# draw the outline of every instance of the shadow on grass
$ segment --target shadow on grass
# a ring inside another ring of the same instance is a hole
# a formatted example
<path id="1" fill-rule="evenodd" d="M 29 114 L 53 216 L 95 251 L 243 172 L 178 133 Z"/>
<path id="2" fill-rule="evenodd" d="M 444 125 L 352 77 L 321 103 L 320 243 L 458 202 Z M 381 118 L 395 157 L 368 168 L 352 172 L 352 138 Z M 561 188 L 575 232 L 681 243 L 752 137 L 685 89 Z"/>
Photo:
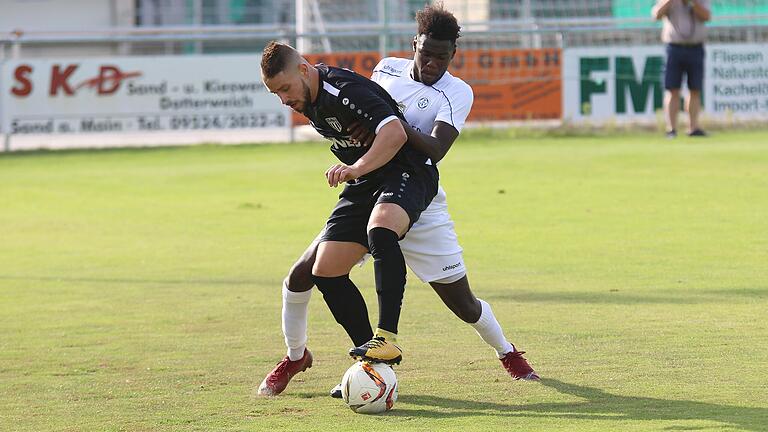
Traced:
<path id="1" fill-rule="evenodd" d="M 670 291 L 670 295 L 648 294 L 639 294 L 624 292 L 581 292 L 577 291 L 561 292 L 547 292 L 514 290 L 507 293 L 487 293 L 481 297 L 487 301 L 497 300 L 524 303 L 577 303 L 600 304 L 698 304 L 721 303 L 726 296 L 732 302 L 735 298 L 756 299 L 768 299 L 768 287 L 763 288 L 747 288 L 728 290 L 700 290 Z M 0 274 L 0 281 L 74 282 L 81 283 L 152 285 L 222 285 L 226 286 L 268 284 L 275 284 L 275 280 L 267 279 L 153 279 L 122 277 L 113 278 L 107 277 L 47 276 Z"/>
<path id="2" fill-rule="evenodd" d="M 255 285 L 261 283 L 276 283 L 275 281 L 257 280 L 251 280 L 245 279 L 241 280 L 227 279 L 155 279 L 133 278 L 84 277 L 34 276 L 8 275 L 0 275 L 0 280 L 19 281 L 54 282 L 65 282 L 84 283 L 113 284 L 154 285 Z"/>
<path id="3" fill-rule="evenodd" d="M 750 299 L 761 298 L 768 299 L 768 287 L 762 288 L 724 290 L 670 290 L 669 294 L 650 293 L 646 294 L 629 293 L 620 291 L 616 292 L 554 292 L 522 291 L 514 290 L 507 293 L 488 293 L 482 296 L 486 301 L 498 300 L 525 303 L 576 303 L 625 305 L 630 304 L 700 304 L 719 303 L 723 301 L 723 297 L 727 297 L 732 301 L 736 298 Z"/>
<path id="4" fill-rule="evenodd" d="M 754 408 L 689 401 L 615 395 L 599 389 L 567 383 L 552 379 L 543 379 L 540 383 L 561 393 L 585 399 L 577 402 L 528 404 L 521 405 L 462 400 L 423 395 L 400 395 L 398 403 L 424 407 L 412 409 L 401 405 L 387 415 L 438 418 L 447 418 L 474 415 L 509 417 L 527 417 L 600 420 L 607 421 L 676 421 L 703 420 L 721 423 L 725 426 L 748 431 L 765 431 L 768 426 L 768 408 Z M 681 430 L 682 426 L 669 426 L 667 430 Z M 692 430 L 686 426 L 684 430 Z"/>

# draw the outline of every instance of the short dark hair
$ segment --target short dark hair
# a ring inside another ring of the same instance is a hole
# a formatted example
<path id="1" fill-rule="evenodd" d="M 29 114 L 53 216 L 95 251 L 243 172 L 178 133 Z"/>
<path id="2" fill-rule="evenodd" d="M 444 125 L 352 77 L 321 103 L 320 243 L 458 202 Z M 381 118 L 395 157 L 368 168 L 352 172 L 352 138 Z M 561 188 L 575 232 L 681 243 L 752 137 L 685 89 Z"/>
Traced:
<path id="1" fill-rule="evenodd" d="M 433 5 L 426 5 L 423 9 L 416 12 L 416 19 L 418 26 L 418 34 L 423 35 L 440 40 L 449 40 L 455 43 L 460 36 L 461 27 L 458 25 L 457 20 L 453 14 L 444 8 L 442 2 L 438 2 Z"/>
<path id="2" fill-rule="evenodd" d="M 284 70 L 292 64 L 298 53 L 294 48 L 289 45 L 272 40 L 265 46 L 261 62 L 261 67 L 262 73 L 265 78 L 272 78 Z"/>

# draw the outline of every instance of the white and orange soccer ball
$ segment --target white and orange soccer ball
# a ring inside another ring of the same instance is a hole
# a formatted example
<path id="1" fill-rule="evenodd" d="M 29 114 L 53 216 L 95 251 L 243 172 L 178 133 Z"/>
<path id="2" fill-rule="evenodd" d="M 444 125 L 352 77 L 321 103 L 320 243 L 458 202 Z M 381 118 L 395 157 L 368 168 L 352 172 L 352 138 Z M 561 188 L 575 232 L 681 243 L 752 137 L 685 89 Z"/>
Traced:
<path id="1" fill-rule="evenodd" d="M 372 414 L 381 413 L 391 409 L 398 397 L 398 387 L 397 378 L 391 366 L 381 363 L 372 363 L 361 361 L 351 366 L 344 375 L 341 383 L 343 399 L 353 411 L 357 413 Z"/>

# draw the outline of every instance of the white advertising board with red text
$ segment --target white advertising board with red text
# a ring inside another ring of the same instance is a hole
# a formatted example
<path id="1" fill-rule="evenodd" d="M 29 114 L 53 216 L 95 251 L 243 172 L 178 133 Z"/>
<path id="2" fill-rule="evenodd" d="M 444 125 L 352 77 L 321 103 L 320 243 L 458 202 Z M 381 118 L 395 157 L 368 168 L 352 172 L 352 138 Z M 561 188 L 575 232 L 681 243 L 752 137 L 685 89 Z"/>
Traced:
<path id="1" fill-rule="evenodd" d="M 126 57 L 71 59 L 38 59 L 5 61 L 2 65 L 0 79 L 2 132 L 13 136 L 51 134 L 132 133 L 290 129 L 289 110 L 263 86 L 260 76 L 260 55 L 227 55 L 222 56 Z"/>

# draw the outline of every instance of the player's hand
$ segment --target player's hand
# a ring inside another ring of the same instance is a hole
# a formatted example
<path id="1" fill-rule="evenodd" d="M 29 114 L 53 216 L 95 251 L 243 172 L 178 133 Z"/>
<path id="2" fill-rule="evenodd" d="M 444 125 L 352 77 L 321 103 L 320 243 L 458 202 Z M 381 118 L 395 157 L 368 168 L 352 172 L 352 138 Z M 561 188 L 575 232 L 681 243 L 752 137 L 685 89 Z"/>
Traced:
<path id="1" fill-rule="evenodd" d="M 344 164 L 337 164 L 330 167 L 325 173 L 328 183 L 330 187 L 337 187 L 341 183 L 348 181 L 353 180 L 359 177 L 359 174 L 355 168 Z"/>
<path id="2" fill-rule="evenodd" d="M 348 128 L 348 131 L 353 142 L 362 144 L 364 146 L 371 146 L 375 138 L 375 134 L 358 121 L 354 121 Z"/>

